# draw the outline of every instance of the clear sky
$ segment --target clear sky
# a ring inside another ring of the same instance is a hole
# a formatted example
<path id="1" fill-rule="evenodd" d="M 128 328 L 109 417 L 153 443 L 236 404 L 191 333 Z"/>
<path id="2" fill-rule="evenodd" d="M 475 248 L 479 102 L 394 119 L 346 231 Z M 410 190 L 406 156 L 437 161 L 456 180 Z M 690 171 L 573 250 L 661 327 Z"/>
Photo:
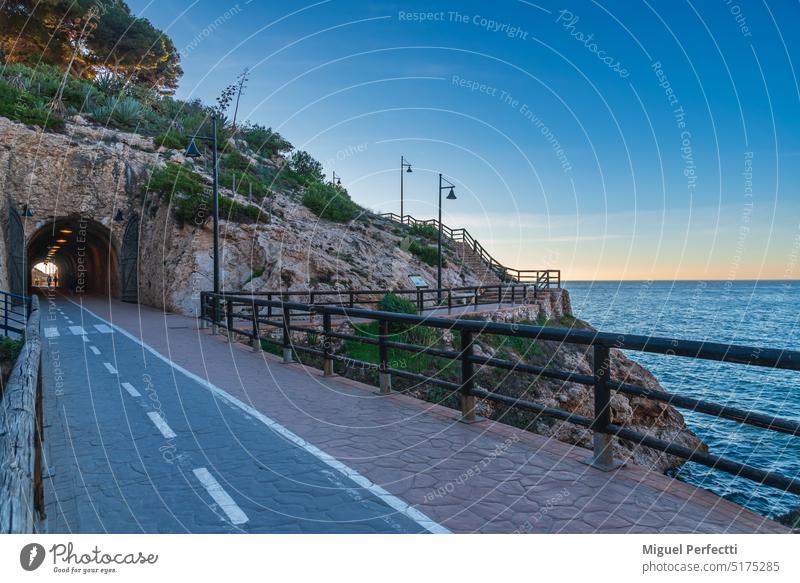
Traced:
<path id="1" fill-rule="evenodd" d="M 800 4 L 793 2 L 698 1 L 528 2 L 524 0 L 407 2 L 196 0 L 127 0 L 133 11 L 168 32 L 181 52 L 185 73 L 177 96 L 211 101 L 246 66 L 252 71 L 239 116 L 271 126 L 324 163 L 328 176 L 334 169 L 357 202 L 378 212 L 399 211 L 399 165 L 401 153 L 415 165 L 406 182 L 406 212 L 420 218 L 435 217 L 439 171 L 456 184 L 457 201 L 445 201 L 445 224 L 467 227 L 502 262 L 515 268 L 561 268 L 566 279 L 779 279 L 800 277 L 800 93 L 798 82 Z"/>

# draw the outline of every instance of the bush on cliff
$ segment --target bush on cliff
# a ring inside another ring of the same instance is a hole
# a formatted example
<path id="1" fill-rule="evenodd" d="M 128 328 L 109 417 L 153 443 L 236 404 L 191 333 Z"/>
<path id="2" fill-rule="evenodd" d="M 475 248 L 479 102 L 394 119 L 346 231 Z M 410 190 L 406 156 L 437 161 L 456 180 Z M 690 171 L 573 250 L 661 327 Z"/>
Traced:
<path id="1" fill-rule="evenodd" d="M 38 101 L 29 93 L 22 92 L 4 81 L 0 81 L 0 115 L 14 121 L 18 121 L 26 124 L 38 126 L 48 130 L 61 131 L 65 126 L 64 120 L 51 112 L 42 101 Z"/>
<path id="2" fill-rule="evenodd" d="M 418 258 L 422 262 L 430 266 L 436 266 L 438 259 L 438 251 L 436 247 L 426 245 L 417 241 L 412 241 L 408 247 L 408 251 Z M 442 264 L 444 267 L 446 264 L 443 257 Z"/>
<path id="3" fill-rule="evenodd" d="M 340 187 L 315 181 L 305 189 L 302 203 L 314 213 L 321 218 L 337 222 L 347 222 L 353 219 L 359 208 L 350 198 L 346 191 Z"/>
<path id="4" fill-rule="evenodd" d="M 209 187 L 205 183 L 200 175 L 184 166 L 174 163 L 170 163 L 165 166 L 153 170 L 148 184 L 144 187 L 146 191 L 157 192 L 167 197 L 175 216 L 182 225 L 188 223 L 198 226 L 203 226 L 211 216 L 213 203 Z M 258 220 L 261 214 L 258 207 L 242 204 L 221 195 L 219 201 L 221 218 L 240 222 Z"/>

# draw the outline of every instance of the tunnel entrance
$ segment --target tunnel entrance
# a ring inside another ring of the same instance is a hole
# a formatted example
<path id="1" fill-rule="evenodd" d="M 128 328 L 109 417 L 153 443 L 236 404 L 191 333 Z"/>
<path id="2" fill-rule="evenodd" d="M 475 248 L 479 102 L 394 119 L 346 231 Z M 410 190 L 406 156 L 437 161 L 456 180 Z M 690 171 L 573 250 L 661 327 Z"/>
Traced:
<path id="1" fill-rule="evenodd" d="M 67 293 L 82 294 L 100 294 L 115 297 L 121 297 L 120 263 L 119 253 L 114 243 L 109 229 L 97 222 L 84 218 L 65 217 L 54 220 L 44 225 L 34 232 L 27 243 L 27 259 L 26 263 L 29 267 L 27 285 L 29 292 L 41 282 L 48 282 L 48 271 L 52 271 L 57 276 L 49 275 L 49 285 Z M 50 266 L 43 269 L 39 264 Z"/>

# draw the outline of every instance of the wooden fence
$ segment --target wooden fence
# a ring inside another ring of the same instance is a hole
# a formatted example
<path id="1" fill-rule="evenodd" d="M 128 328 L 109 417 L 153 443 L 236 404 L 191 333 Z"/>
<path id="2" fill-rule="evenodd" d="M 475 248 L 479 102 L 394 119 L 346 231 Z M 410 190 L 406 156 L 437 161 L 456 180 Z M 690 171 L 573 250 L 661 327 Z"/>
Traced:
<path id="1" fill-rule="evenodd" d="M 42 340 L 40 334 L 40 312 L 38 299 L 34 295 L 25 333 L 25 343 L 14 367 L 0 402 L 0 533 L 32 533 L 37 531 L 40 518 L 43 512 L 41 441 L 42 416 L 41 369 Z"/>

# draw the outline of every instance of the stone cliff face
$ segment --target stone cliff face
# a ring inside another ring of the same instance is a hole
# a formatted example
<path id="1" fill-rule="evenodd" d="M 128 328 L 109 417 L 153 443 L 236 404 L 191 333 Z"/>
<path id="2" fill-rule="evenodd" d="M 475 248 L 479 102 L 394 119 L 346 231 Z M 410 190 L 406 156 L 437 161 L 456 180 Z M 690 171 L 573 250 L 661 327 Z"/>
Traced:
<path id="1" fill-rule="evenodd" d="M 90 126 L 81 120 L 67 125 L 67 135 L 40 132 L 36 129 L 0 117 L 0 186 L 5 217 L 9 206 L 34 208 L 33 216 L 25 219 L 26 238 L 52 220 L 65 216 L 86 217 L 110 229 L 112 243 L 118 254 L 126 222 L 133 215 L 142 217 L 138 275 L 140 302 L 188 314 L 196 311 L 199 292 L 212 288 L 211 223 L 179 225 L 162 196 L 142 191 L 151 169 L 169 160 L 183 162 L 179 152 L 161 149 L 156 150 L 150 138 Z M 249 224 L 222 220 L 223 286 L 230 290 L 373 288 L 409 288 L 408 275 L 420 274 L 433 284 L 436 271 L 399 247 L 404 234 L 401 229 L 369 213 L 347 225 L 321 220 L 300 204 L 297 193 L 277 193 L 263 203 L 263 220 Z M 478 284 L 478 278 L 449 252 L 443 279 L 447 286 Z M 7 286 L 6 252 L 4 248 L 0 282 Z M 223 195 L 233 194 L 223 188 Z"/>

